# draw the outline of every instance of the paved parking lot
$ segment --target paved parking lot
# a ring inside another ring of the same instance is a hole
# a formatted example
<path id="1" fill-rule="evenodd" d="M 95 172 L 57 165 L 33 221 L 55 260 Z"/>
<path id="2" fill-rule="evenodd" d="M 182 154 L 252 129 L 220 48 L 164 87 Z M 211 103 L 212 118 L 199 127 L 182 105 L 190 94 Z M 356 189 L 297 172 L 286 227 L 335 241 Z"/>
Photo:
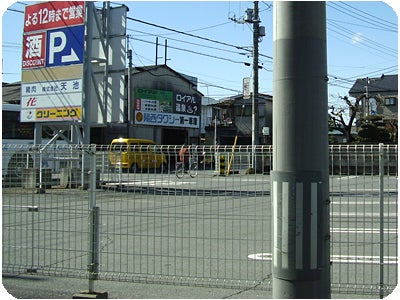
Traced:
<path id="1" fill-rule="evenodd" d="M 214 176 L 209 172 L 199 173 L 198 177 L 178 179 L 172 174 L 123 174 L 122 185 L 114 180 L 103 180 L 111 177 L 102 174 L 103 187 L 96 191 L 96 204 L 100 209 L 100 279 L 94 287 L 109 292 L 110 298 L 269 298 L 271 294 L 269 283 L 271 272 L 271 219 L 269 175 L 234 175 L 226 177 Z M 3 285 L 17 298 L 70 298 L 72 294 L 88 288 L 88 279 L 42 276 L 47 273 L 51 275 L 77 277 L 80 272 L 85 272 L 87 264 L 87 215 L 89 191 L 75 189 L 49 189 L 42 195 L 18 192 L 18 188 L 4 188 L 3 193 L 3 227 L 13 233 L 8 236 L 11 244 L 28 243 L 28 247 L 18 246 L 3 249 L 3 271 L 5 264 L 12 264 L 16 256 L 38 271 L 37 275 L 15 275 L 12 271 L 3 278 Z M 331 202 L 331 221 L 332 293 L 357 291 L 357 285 L 363 298 L 368 285 L 374 294 L 379 278 L 380 252 L 380 234 L 379 176 L 369 176 L 368 183 L 359 176 L 333 176 L 330 180 Z M 386 283 L 397 285 L 397 248 L 390 245 L 397 244 L 397 195 L 396 178 L 389 177 L 386 181 L 384 203 L 384 257 Z M 234 282 L 229 288 L 220 283 L 221 279 Z M 19 223 L 19 217 L 27 220 L 26 225 Z M 241 281 L 248 281 L 243 285 L 233 286 Z M 262 281 L 263 290 L 256 284 Z M 29 242 L 34 246 L 32 253 Z"/>

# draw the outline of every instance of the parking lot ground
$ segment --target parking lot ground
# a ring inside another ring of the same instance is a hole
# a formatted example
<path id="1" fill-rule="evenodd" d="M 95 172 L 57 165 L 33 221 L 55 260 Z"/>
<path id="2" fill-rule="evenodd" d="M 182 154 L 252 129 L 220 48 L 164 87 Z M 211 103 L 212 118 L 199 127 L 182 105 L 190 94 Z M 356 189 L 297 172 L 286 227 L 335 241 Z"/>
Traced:
<path id="1" fill-rule="evenodd" d="M 108 299 L 220 299 L 224 298 L 241 299 L 259 299 L 272 297 L 272 292 L 263 290 L 245 290 L 203 287 L 151 284 L 126 282 L 104 281 L 95 281 L 95 291 L 108 291 Z M 11 297 L 22 299 L 71 299 L 74 294 L 84 291 L 88 289 L 88 280 L 71 278 L 57 277 L 47 277 L 32 275 L 19 275 L 15 276 L 7 275 L 3 275 L 2 283 L 3 287 L 1 294 L 6 299 L 11 299 Z"/>
<path id="2" fill-rule="evenodd" d="M 137 283 L 127 282 L 105 281 L 100 280 L 95 282 L 95 290 L 108 292 L 108 299 L 265 299 L 272 298 L 272 291 L 249 289 L 242 290 L 225 288 L 201 287 Z M 88 289 L 88 281 L 84 279 L 57 277 L 48 277 L 33 275 L 3 275 L 2 282 L 3 286 L 1 292 L 2 299 L 71 299 L 73 295 Z M 373 298 L 377 297 L 372 295 L 350 294 L 332 294 L 332 299 L 346 298 L 354 299 L 358 298 L 362 299 Z"/>

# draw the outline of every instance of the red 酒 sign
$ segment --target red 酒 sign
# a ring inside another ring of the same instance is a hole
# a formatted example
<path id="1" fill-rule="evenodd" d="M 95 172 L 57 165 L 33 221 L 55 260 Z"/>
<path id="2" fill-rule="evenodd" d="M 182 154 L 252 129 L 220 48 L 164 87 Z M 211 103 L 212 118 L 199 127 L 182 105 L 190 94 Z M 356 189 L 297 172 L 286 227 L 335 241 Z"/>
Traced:
<path id="1" fill-rule="evenodd" d="M 28 32 L 42 30 L 84 24 L 84 1 L 54 1 L 50 2 L 47 2 L 26 6 L 25 10 L 24 27 L 24 33 Z"/>
<path id="2" fill-rule="evenodd" d="M 36 68 L 45 66 L 45 32 L 37 32 L 39 33 L 26 34 L 23 38 L 23 52 L 22 67 L 23 69 L 30 68 Z"/>

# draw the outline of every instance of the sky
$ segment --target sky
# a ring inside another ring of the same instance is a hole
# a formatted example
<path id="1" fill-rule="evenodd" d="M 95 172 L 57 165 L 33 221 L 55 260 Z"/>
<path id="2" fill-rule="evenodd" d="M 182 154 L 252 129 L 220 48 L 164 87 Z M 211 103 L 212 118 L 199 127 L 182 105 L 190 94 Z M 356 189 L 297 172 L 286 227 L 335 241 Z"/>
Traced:
<path id="1" fill-rule="evenodd" d="M 158 36 L 158 64 L 165 63 L 176 71 L 198 78 L 198 90 L 206 96 L 219 99 L 241 93 L 243 78 L 252 76 L 252 67 L 244 64 L 252 62 L 251 52 L 253 41 L 252 24 L 242 22 L 246 9 L 253 8 L 253 2 L 241 1 L 120 1 L 111 3 L 112 7 L 123 3 L 129 7 L 127 24 L 128 46 L 133 52 L 133 66 L 155 65 L 156 61 L 156 40 Z M 395 0 L 389 2 L 371 1 L 329 1 L 326 6 L 327 18 L 328 91 L 329 103 L 340 103 L 339 98 L 348 95 L 349 90 L 357 78 L 374 77 L 398 73 L 398 21 L 397 14 L 400 10 Z M 3 82 L 16 82 L 21 80 L 22 37 L 23 31 L 24 6 L 35 2 L 16 2 L 4 1 L 1 8 L 2 14 L 2 70 Z M 260 26 L 264 26 L 266 34 L 259 43 L 259 62 L 262 67 L 259 71 L 259 92 L 273 95 L 272 83 L 273 75 L 273 1 L 259 1 Z M 167 55 L 165 61 L 165 41 L 167 41 Z M 103 2 L 96 2 L 96 6 L 101 6 Z"/>

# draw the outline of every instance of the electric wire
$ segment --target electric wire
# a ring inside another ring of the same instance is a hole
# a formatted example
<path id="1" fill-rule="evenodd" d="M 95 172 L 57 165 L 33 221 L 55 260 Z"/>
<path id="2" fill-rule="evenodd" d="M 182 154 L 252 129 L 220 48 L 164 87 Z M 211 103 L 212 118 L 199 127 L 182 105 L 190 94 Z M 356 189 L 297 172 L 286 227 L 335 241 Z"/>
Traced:
<path id="1" fill-rule="evenodd" d="M 212 49 L 229 53 L 236 54 L 247 55 L 244 53 L 240 53 L 236 51 L 220 48 L 214 47 L 207 45 L 196 43 L 174 38 L 168 37 L 168 40 L 170 40 L 183 43 L 190 45 L 201 47 L 209 49 Z M 143 31 L 131 29 L 127 29 L 127 31 L 130 31 L 140 33 L 144 36 L 163 37 L 165 36 L 163 35 L 145 32 Z M 130 37 L 134 38 L 138 38 L 140 36 L 138 35 L 127 35 Z"/>
<path id="2" fill-rule="evenodd" d="M 379 53 L 383 53 L 389 56 L 396 57 L 397 59 L 397 53 L 398 53 L 397 49 L 394 49 L 386 46 L 382 44 L 376 42 L 363 35 L 361 35 L 350 30 L 345 27 L 338 24 L 331 20 L 327 20 L 328 30 L 332 31 L 342 36 L 351 40 L 355 37 L 359 36 L 359 38 L 358 43 L 366 46 L 371 49 L 378 51 Z"/>
<path id="3" fill-rule="evenodd" d="M 127 17 L 127 19 L 133 21 L 141 23 L 150 26 L 177 33 L 191 37 L 207 41 L 208 42 L 214 43 L 233 48 L 243 50 L 251 54 L 252 52 L 251 50 L 244 47 L 235 45 L 220 41 L 212 39 L 197 35 L 192 34 L 188 32 L 178 30 L 174 29 L 164 26 L 137 19 L 131 17 Z M 271 59 L 273 59 L 272 57 L 264 54 L 259 54 L 259 56 L 264 57 Z M 158 36 L 162 36 L 159 33 Z"/>
<path id="4" fill-rule="evenodd" d="M 328 2 L 327 6 L 332 9 L 336 10 L 345 15 L 361 21 L 365 24 L 370 24 L 372 28 L 393 32 L 397 32 L 396 24 L 370 14 L 354 7 L 346 3 L 340 2 Z M 239 50 L 245 50 L 250 56 L 251 50 L 238 46 L 189 33 L 222 26 L 231 22 L 222 23 L 188 31 L 182 31 L 129 17 L 126 19 L 136 22 L 170 31 L 176 33 L 214 43 Z M 374 50 L 392 57 L 397 57 L 397 50 L 391 48 L 376 42 L 363 36 L 365 41 L 360 44 L 367 47 L 370 50 Z M 328 30 L 337 34 L 347 39 L 356 34 L 345 27 L 338 24 L 340 22 L 329 18 L 327 21 Z M 192 50 L 175 47 L 168 45 L 169 48 L 216 59 L 220 59 L 234 63 L 245 63 L 239 61 L 217 56 Z M 179 42 L 183 42 L 195 46 L 200 46 L 215 50 L 222 51 L 243 55 L 245 54 L 230 50 L 214 47 L 207 46 L 196 43 L 189 42 L 171 38 L 169 39 Z M 341 86 L 352 79 L 341 78 L 342 82 L 327 82 L 332 86 Z M 3 48 L 7 49 L 16 49 L 16 43 L 3 43 Z M 126 28 L 129 30 L 153 36 L 164 36 L 164 35 L 148 33 Z M 220 85 L 203 82 L 202 84 L 215 87 L 222 88 Z M 6 10 L 21 13 L 25 13 L 22 11 L 11 7 Z M 154 43 L 136 38 L 130 35 L 130 38 L 146 43 Z M 397 71 L 397 66 L 385 68 L 387 70 Z M 271 56 L 260 54 L 260 56 L 272 60 Z M 373 18 L 374 22 L 369 21 L 365 16 Z M 26 5 L 28 3 L 19 2 L 15 2 L 19 4 Z M 270 72 L 272 71 L 262 66 L 261 68 Z M 223 88 L 225 89 L 237 92 L 235 89 Z M 135 52 L 135 56 L 139 57 L 139 53 Z M 353 78 L 359 78 L 364 75 L 360 75 Z M 340 77 L 334 76 L 337 81 Z M 270 8 L 270 5 L 263 3 Z M 146 59 L 143 55 L 142 59 Z M 341 21 L 341 24 L 346 23 Z"/>
<path id="5" fill-rule="evenodd" d="M 183 51 L 189 53 L 196 54 L 202 56 L 226 61 L 239 64 L 245 64 L 248 62 L 239 61 L 231 59 L 224 57 L 208 54 L 192 50 L 180 48 L 169 45 L 168 44 L 168 48 L 176 50 Z M 134 40 L 150 44 L 155 44 L 155 42 L 148 41 L 141 39 L 135 38 L 131 36 L 129 38 Z M 159 44 L 160 46 L 164 46 L 163 44 Z"/>
<path id="6" fill-rule="evenodd" d="M 160 25 L 137 19 L 131 17 L 127 17 L 127 19 L 132 21 L 141 23 L 147 25 L 151 26 L 170 31 L 195 38 L 199 39 L 218 44 L 226 46 L 231 47 L 238 49 L 238 46 L 237 46 L 227 43 L 215 40 L 200 36 L 196 35 L 186 32 L 174 29 Z"/>
<path id="7" fill-rule="evenodd" d="M 368 24 L 378 27 L 381 30 L 393 31 L 396 32 L 397 28 L 393 26 L 389 26 L 385 24 L 377 22 L 375 22 L 375 18 L 374 17 L 374 21 L 370 21 L 369 19 L 362 16 L 363 12 L 360 10 L 356 9 L 356 13 L 354 12 L 349 11 L 348 7 L 343 7 L 341 4 L 343 3 L 338 3 L 333 1 L 331 2 L 327 2 L 327 6 L 344 14 L 351 17 L 352 19 L 356 19 Z"/>
<path id="8" fill-rule="evenodd" d="M 374 20 L 373 24 L 376 25 L 376 24 L 380 25 L 384 27 L 386 26 L 390 29 L 392 29 L 388 31 L 392 31 L 397 33 L 397 24 L 393 22 L 387 21 L 386 19 L 380 18 L 377 16 L 364 11 L 349 4 L 343 1 L 340 1 L 340 4 L 349 8 L 354 11 L 358 14 L 360 13 L 365 15 L 370 18 Z M 381 29 L 383 28 L 381 27 L 377 27 Z"/>

